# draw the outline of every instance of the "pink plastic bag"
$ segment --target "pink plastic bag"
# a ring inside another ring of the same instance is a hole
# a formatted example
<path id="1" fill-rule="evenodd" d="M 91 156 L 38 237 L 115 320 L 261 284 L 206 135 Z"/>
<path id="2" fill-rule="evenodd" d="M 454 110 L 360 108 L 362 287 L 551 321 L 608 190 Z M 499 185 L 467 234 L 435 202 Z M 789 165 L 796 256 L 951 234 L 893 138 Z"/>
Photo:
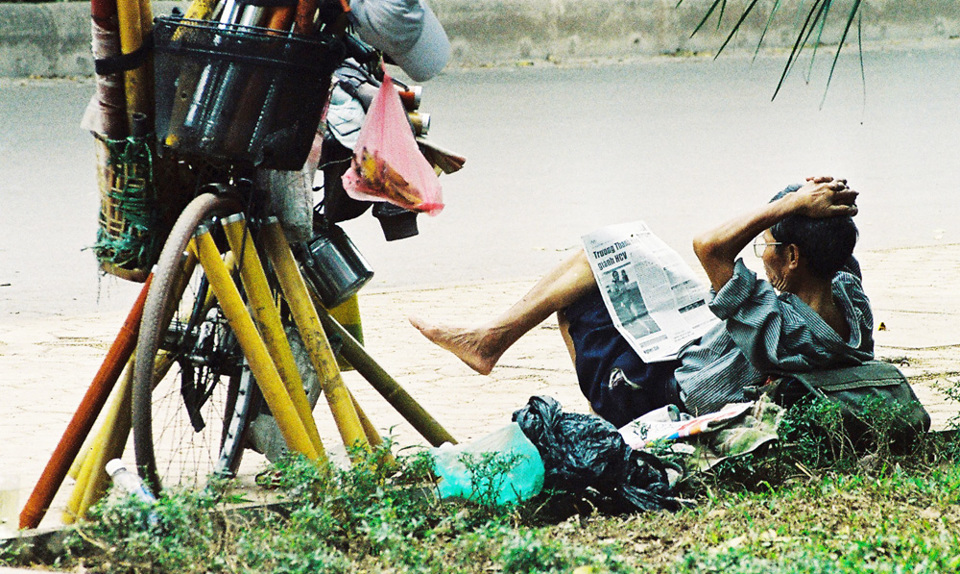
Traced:
<path id="1" fill-rule="evenodd" d="M 359 200 L 374 201 L 386 201 L 405 209 L 437 215 L 443 208 L 441 189 L 436 172 L 419 150 L 401 103 L 400 97 L 389 75 L 385 73 L 383 82 L 369 109 L 359 135 L 350 167 L 342 178 L 344 188 L 349 196 Z"/>

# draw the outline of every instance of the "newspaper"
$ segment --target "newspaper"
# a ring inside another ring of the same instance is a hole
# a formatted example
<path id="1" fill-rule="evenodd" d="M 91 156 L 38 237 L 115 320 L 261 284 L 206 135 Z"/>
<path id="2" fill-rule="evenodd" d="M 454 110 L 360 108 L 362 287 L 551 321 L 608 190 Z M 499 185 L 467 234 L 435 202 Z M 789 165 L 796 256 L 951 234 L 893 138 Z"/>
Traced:
<path id="1" fill-rule="evenodd" d="M 582 237 L 586 253 L 604 301 L 616 327 L 642 359 L 647 362 L 667 361 L 676 358 L 681 348 L 701 336 L 719 321 L 707 305 L 710 296 L 708 288 L 697 280 L 692 270 L 677 253 L 651 232 L 645 223 L 639 221 L 606 227 Z"/>
<path id="2" fill-rule="evenodd" d="M 669 412 L 668 407 L 676 408 L 673 404 L 643 415 L 618 430 L 630 448 L 641 449 L 657 441 L 674 441 L 712 431 L 722 428 L 754 407 L 754 402 L 728 404 L 719 411 L 694 418 L 675 412 Z"/>

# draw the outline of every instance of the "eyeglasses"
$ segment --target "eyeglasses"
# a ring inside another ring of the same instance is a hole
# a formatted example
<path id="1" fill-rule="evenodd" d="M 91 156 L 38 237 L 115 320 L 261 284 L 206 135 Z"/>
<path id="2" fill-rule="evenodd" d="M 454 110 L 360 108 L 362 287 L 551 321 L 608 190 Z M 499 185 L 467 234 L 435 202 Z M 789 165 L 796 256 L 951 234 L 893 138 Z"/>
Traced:
<path id="1" fill-rule="evenodd" d="M 782 245 L 782 242 L 766 242 L 762 236 L 758 236 L 753 243 L 753 247 L 756 257 L 761 258 L 765 251 L 768 246 Z"/>

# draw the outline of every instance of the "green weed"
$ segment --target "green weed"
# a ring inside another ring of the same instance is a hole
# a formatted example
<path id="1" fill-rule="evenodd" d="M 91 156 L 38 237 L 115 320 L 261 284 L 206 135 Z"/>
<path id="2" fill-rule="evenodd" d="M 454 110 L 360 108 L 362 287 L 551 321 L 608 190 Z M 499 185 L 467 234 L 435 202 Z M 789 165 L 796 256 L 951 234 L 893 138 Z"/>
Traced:
<path id="1" fill-rule="evenodd" d="M 224 567 L 224 556 L 219 553 L 223 543 L 224 526 L 221 515 L 215 511 L 220 502 L 222 491 L 212 488 L 204 491 L 173 491 L 164 496 L 154 505 L 145 503 L 131 496 L 113 494 L 91 510 L 89 518 L 78 525 L 67 545 L 82 558 L 88 555 L 95 556 L 88 567 L 93 572 L 122 570 L 133 572 L 190 571 L 196 563 L 208 564 L 214 572 Z"/>
<path id="2" fill-rule="evenodd" d="M 353 451 L 354 465 L 346 470 L 291 455 L 265 471 L 263 484 L 275 487 L 281 504 L 242 513 L 225 511 L 226 502 L 236 502 L 224 485 L 202 492 L 166 492 L 157 505 L 145 506 L 128 497 L 110 497 L 94 509 L 90 520 L 77 526 L 73 554 L 60 566 L 91 572 L 158 572 L 397 573 L 541 573 L 710 572 L 757 573 L 950 572 L 960 569 L 960 468 L 955 437 L 924 437 L 910 454 L 857 449 L 842 434 L 835 411 L 828 405 L 808 404 L 790 411 L 784 424 L 785 437 L 774 451 L 727 460 L 693 493 L 699 505 L 682 511 L 606 517 L 587 507 L 570 506 L 571 512 L 550 514 L 555 495 L 548 493 L 520 505 L 500 506 L 492 503 L 514 461 L 489 455 L 464 460 L 475 486 L 474 500 L 439 500 L 432 475 L 432 457 L 423 450 L 392 459 L 389 447 Z M 880 437 L 886 427 L 883 412 L 874 412 L 872 424 Z M 864 453 L 875 463 L 864 467 Z"/>
<path id="3" fill-rule="evenodd" d="M 505 541 L 501 553 L 504 572 L 509 574 L 566 572 L 573 566 L 570 550 L 562 541 L 552 540 L 539 536 L 540 532 L 536 530 L 529 530 L 515 534 Z"/>
<path id="4" fill-rule="evenodd" d="M 9 566 L 14 566 L 20 563 L 23 548 L 15 545 L 9 540 L 4 541 L 0 541 L 0 565 Z"/>
<path id="5" fill-rule="evenodd" d="M 489 452 L 478 454 L 464 452 L 459 457 L 460 462 L 464 464 L 471 483 L 471 492 L 469 499 L 477 504 L 483 513 L 489 516 L 494 516 L 509 510 L 514 504 L 504 503 L 502 494 L 509 478 L 508 473 L 516 467 L 523 458 L 520 454 L 505 455 L 494 452 Z M 516 500 L 516 491 L 512 499 Z"/>
<path id="6" fill-rule="evenodd" d="M 92 511 L 90 520 L 77 526 L 72 563 L 93 572 L 217 572 L 340 573 L 360 571 L 423 572 L 433 573 L 498 571 L 511 572 L 565 572 L 582 565 L 596 565 L 603 572 L 624 572 L 617 544 L 593 548 L 554 536 L 549 528 L 531 528 L 522 524 L 523 517 L 515 505 L 496 505 L 495 496 L 504 486 L 505 475 L 517 463 L 508 457 L 480 456 L 464 461 L 477 489 L 472 500 L 440 501 L 431 477 L 432 459 L 422 452 L 392 460 L 388 445 L 378 449 L 353 451 L 354 465 L 348 470 L 313 463 L 300 456 L 288 456 L 263 473 L 261 483 L 276 488 L 283 501 L 278 511 L 262 510 L 240 514 L 225 511 L 226 491 L 214 489 L 198 493 L 167 491 L 156 505 L 145 505 L 129 497 L 110 497 Z"/>

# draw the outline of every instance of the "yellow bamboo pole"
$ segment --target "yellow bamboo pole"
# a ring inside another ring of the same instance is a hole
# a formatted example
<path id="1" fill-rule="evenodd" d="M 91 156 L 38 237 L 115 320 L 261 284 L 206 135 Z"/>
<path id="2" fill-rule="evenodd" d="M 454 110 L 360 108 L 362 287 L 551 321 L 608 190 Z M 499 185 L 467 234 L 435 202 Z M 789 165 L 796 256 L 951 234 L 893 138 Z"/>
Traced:
<path id="1" fill-rule="evenodd" d="M 75 522 L 79 515 L 79 510 L 91 476 L 93 468 L 92 460 L 96 457 L 100 448 L 95 440 L 88 455 L 85 458 L 78 471 L 76 481 L 61 518 L 64 524 L 71 524 Z M 99 433 L 96 433 L 95 439 L 99 439 Z"/>
<path id="2" fill-rule="evenodd" d="M 354 409 L 357 414 L 364 432 L 370 445 L 374 447 L 380 446 L 383 442 L 381 435 L 372 422 L 363 410 L 352 393 L 349 396 Z"/>
<path id="3" fill-rule="evenodd" d="M 376 449 L 383 444 L 383 440 L 380 434 L 361 407 L 351 392 L 349 397 L 352 404 L 359 417 L 363 430 L 366 435 L 372 449 Z M 388 467 L 396 467 L 396 460 L 394 456 L 391 452 L 387 451 L 382 455 L 382 462 Z"/>
<path id="4" fill-rule="evenodd" d="M 362 324 L 359 307 L 359 298 L 356 292 L 345 301 L 339 305 L 327 309 L 330 315 L 342 326 L 363 346 L 364 343 Z M 351 371 L 355 369 L 346 358 L 341 353 L 337 355 L 338 365 L 341 371 Z"/>
<path id="5" fill-rule="evenodd" d="M 267 255 L 275 269 L 282 291 L 296 323 L 313 365 L 320 378 L 323 391 L 345 446 L 368 445 L 368 439 L 340 374 L 334 354 L 321 324 L 316 310 L 311 301 L 306 283 L 302 276 L 277 219 L 272 217 L 263 228 L 262 233 Z"/>
<path id="6" fill-rule="evenodd" d="M 323 448 L 309 402 L 303 387 L 302 379 L 283 326 L 279 310 L 274 302 L 264 269 L 243 214 L 235 214 L 223 220 L 222 224 L 233 254 L 239 257 L 239 267 L 241 280 L 248 296 L 248 306 L 258 330 L 277 369 L 280 377 L 315 448 L 319 451 Z"/>
<path id="7" fill-rule="evenodd" d="M 184 15 L 184 19 L 208 19 L 213 11 L 216 1 L 214 0 L 194 0 L 187 9 Z M 180 37 L 175 33 L 174 39 Z"/>
<path id="8" fill-rule="evenodd" d="M 382 368 L 348 332 L 319 305 L 319 297 L 311 289 L 311 295 L 318 307 L 318 312 L 324 328 L 338 336 L 342 342 L 341 352 L 364 378 L 426 439 L 434 446 L 439 446 L 446 441 L 457 445 L 456 440 L 391 376 Z"/>
<path id="9" fill-rule="evenodd" d="M 77 456 L 74 460 L 69 469 L 66 475 L 78 481 L 80 471 L 86 458 L 89 454 L 93 447 L 95 436 L 94 434 L 88 434 Z"/>
<path id="10" fill-rule="evenodd" d="M 153 14 L 150 0 L 138 0 L 139 4 L 139 9 L 141 34 L 145 36 L 153 30 Z"/>
<path id="11" fill-rule="evenodd" d="M 146 108 L 143 113 L 147 114 L 149 130 L 152 132 L 154 128 L 155 93 L 154 86 L 154 67 L 152 51 L 141 68 L 142 71 L 141 76 L 143 82 L 142 89 L 142 97 Z M 153 30 L 153 22 L 154 18 L 151 4 L 151 0 L 139 0 L 139 8 L 141 36 L 145 38 L 149 38 Z M 161 201 L 165 198 L 161 197 Z"/>
<path id="12" fill-rule="evenodd" d="M 311 441 L 294 405 L 283 384 L 263 341 L 260 337 L 236 286 L 233 282 L 209 231 L 201 228 L 194 238 L 200 262 L 217 299 L 231 328 L 236 336 L 247 359 L 254 376 L 286 442 L 289 449 L 303 454 L 312 460 L 318 460 L 326 454 L 316 449 Z"/>
<path id="13" fill-rule="evenodd" d="M 91 451 L 85 458 L 63 516 L 63 522 L 68 525 L 83 517 L 90 506 L 100 499 L 106 491 L 108 478 L 105 473 L 105 462 L 117 456 L 118 449 L 121 455 L 129 434 L 131 413 L 131 394 L 133 367 L 133 357 L 128 361 L 125 373 L 114 391 L 113 399 L 104 416 L 104 420 L 94 439 Z"/>
<path id="14" fill-rule="evenodd" d="M 106 493 L 110 477 L 106 474 L 105 463 L 113 458 L 121 458 L 131 430 L 132 406 L 132 360 L 129 374 L 120 388 L 120 393 L 117 398 L 119 406 L 119 411 L 111 427 L 104 426 L 103 447 L 95 461 L 77 516 L 83 518 L 90 507 L 96 503 Z"/>
<path id="15" fill-rule="evenodd" d="M 141 28 L 141 9 L 139 0 L 118 0 L 117 9 L 120 37 L 121 53 L 125 55 L 141 50 L 143 39 L 143 32 Z M 133 113 L 143 113 L 152 116 L 152 110 L 150 110 L 149 85 L 146 66 L 141 66 L 124 72 L 125 95 L 127 106 L 128 130 L 133 127 Z"/>
<path id="16" fill-rule="evenodd" d="M 107 491 L 109 479 L 105 469 L 106 462 L 112 459 L 122 457 L 131 430 L 133 358 L 131 357 L 124 377 L 121 381 L 103 425 L 96 435 L 90 450 L 82 461 L 75 486 L 63 517 L 63 523 L 69 524 L 76 520 L 85 517 L 86 513 Z M 157 354 L 154 365 L 153 386 L 157 385 L 173 364 L 172 356 L 166 353 Z"/>

